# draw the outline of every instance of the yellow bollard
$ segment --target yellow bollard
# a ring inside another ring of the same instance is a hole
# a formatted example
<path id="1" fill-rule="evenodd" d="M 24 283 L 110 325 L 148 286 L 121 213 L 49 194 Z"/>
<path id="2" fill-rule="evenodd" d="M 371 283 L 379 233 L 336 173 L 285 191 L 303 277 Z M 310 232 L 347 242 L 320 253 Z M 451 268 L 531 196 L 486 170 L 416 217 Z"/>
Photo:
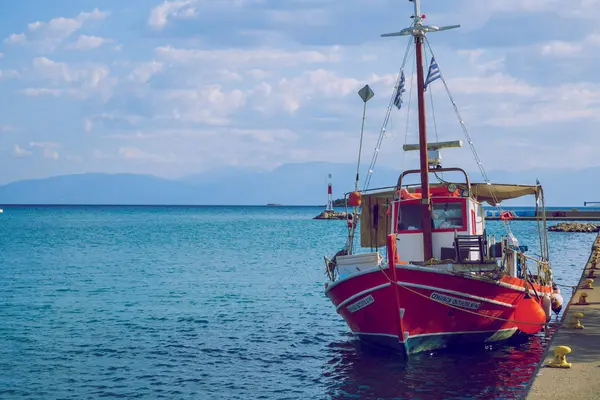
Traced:
<path id="1" fill-rule="evenodd" d="M 571 349 L 566 346 L 557 346 L 554 351 L 554 359 L 547 364 L 547 367 L 558 368 L 571 368 L 572 364 L 566 361 L 566 354 L 571 353 Z"/>
<path id="2" fill-rule="evenodd" d="M 583 313 L 578 312 L 572 314 L 570 323 L 569 327 L 573 329 L 584 329 L 584 326 L 581 324 L 580 319 L 584 317 Z"/>
<path id="3" fill-rule="evenodd" d="M 579 297 L 579 299 L 577 303 L 574 304 L 581 305 L 587 305 L 589 304 L 587 301 L 588 294 L 586 292 L 582 292 Z"/>
<path id="4" fill-rule="evenodd" d="M 584 289 L 593 289 L 593 284 L 594 280 L 592 279 L 586 279 L 582 287 Z"/>

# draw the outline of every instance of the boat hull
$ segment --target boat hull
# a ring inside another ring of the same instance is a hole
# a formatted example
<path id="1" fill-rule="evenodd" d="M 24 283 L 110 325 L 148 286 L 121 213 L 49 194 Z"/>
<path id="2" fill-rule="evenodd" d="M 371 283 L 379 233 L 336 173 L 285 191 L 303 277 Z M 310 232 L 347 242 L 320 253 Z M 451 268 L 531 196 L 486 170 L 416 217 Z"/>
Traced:
<path id="1" fill-rule="evenodd" d="M 326 295 L 336 307 L 337 312 L 343 317 L 354 334 L 366 341 L 399 349 L 404 353 L 409 354 L 477 343 L 492 343 L 507 340 L 519 330 L 513 318 L 517 305 L 529 289 L 526 282 L 517 278 L 505 277 L 499 280 L 484 279 L 454 274 L 433 268 L 399 264 L 396 268 L 397 282 L 392 279 L 389 269 L 374 268 L 335 282 L 326 289 Z M 552 288 L 536 286 L 537 293 L 550 293 Z"/>

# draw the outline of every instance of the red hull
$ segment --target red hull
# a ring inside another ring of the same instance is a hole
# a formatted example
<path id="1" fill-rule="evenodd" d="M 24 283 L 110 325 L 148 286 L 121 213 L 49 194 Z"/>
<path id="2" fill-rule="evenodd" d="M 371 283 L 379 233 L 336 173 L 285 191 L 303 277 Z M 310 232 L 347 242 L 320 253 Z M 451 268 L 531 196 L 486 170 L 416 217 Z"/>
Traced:
<path id="1" fill-rule="evenodd" d="M 427 267 L 408 265 L 397 265 L 396 270 L 398 285 L 393 284 L 391 271 L 384 269 L 385 273 L 377 268 L 336 281 L 327 288 L 326 293 L 353 332 L 363 339 L 400 348 L 407 354 L 470 343 L 489 343 L 508 339 L 517 332 L 517 323 L 505 320 L 513 320 L 516 306 L 526 293 L 526 281 L 517 278 L 505 277 L 498 281 L 484 280 L 454 275 Z M 536 287 L 537 293 L 551 293 L 551 287 Z"/>

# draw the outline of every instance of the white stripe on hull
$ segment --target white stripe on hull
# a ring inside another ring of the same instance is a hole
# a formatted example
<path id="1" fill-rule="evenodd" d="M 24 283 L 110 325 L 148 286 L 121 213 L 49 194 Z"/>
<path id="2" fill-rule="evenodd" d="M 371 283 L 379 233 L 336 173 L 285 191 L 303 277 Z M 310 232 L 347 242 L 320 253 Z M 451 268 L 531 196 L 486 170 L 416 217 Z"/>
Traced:
<path id="1" fill-rule="evenodd" d="M 529 292 L 530 295 L 535 295 L 535 291 L 531 289 L 527 290 L 526 288 L 504 282 L 498 281 L 493 282 L 466 275 L 464 275 L 459 278 L 471 280 L 492 285 L 500 286 L 521 292 Z M 376 267 L 360 272 L 338 280 L 334 282 L 325 289 L 325 294 L 341 283 L 348 281 L 361 276 L 382 271 L 388 269 L 387 265 L 380 267 Z M 414 265 L 404 264 L 400 266 L 396 266 L 396 268 L 418 271 L 428 273 L 433 273 L 456 277 L 458 276 L 450 272 L 429 267 L 423 267 Z"/>
<path id="2" fill-rule="evenodd" d="M 510 308 L 515 308 L 515 306 L 511 304 L 490 299 L 457 291 L 431 286 L 406 282 L 397 282 L 398 285 L 403 286 L 425 289 L 429 290 L 442 292 L 456 295 L 480 301 L 486 302 L 497 305 Z"/>
<path id="3" fill-rule="evenodd" d="M 373 287 L 374 288 L 367 289 L 351 296 L 347 298 L 347 299 L 343 301 L 336 307 L 336 311 L 340 311 L 338 310 L 343 307 L 350 302 L 364 295 L 375 291 L 389 286 L 392 284 L 388 282 L 384 284 Z"/>

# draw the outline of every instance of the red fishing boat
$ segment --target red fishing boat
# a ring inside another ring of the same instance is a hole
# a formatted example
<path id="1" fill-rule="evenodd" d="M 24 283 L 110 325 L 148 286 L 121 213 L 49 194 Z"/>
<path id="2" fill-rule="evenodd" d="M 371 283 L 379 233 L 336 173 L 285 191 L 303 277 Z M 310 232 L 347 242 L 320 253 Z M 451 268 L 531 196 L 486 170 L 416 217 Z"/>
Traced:
<path id="1" fill-rule="evenodd" d="M 345 247 L 331 259 L 325 257 L 325 265 L 330 281 L 325 284 L 325 293 L 354 334 L 364 340 L 397 348 L 408 354 L 467 344 L 486 344 L 503 341 L 520 332 L 531 335 L 539 332 L 550 319 L 551 309 L 560 309 L 560 296 L 553 296 L 553 278 L 548 256 L 548 245 L 545 212 L 538 212 L 539 255 L 527 255 L 528 248 L 519 244 L 509 226 L 515 214 L 501 210 L 502 201 L 530 195 L 535 198 L 536 210 L 544 207 L 543 190 L 539 182 L 535 185 L 498 184 L 489 182 L 433 54 L 426 79 L 423 59 L 424 43 L 430 48 L 425 34 L 456 28 L 460 25 L 442 27 L 424 24 L 425 15 L 421 15 L 420 0 L 408 0 L 414 3 L 413 21 L 410 27 L 398 32 L 381 36 L 410 36 L 406 55 L 414 49 L 416 68 L 419 143 L 414 145 L 404 144 L 404 151 L 419 151 L 420 168 L 401 172 L 397 181 L 387 188 L 368 189 L 369 175 L 363 190 L 358 190 L 358 166 L 355 191 L 347 194 L 348 234 Z M 440 149 L 462 147 L 462 141 L 428 142 L 424 98 L 427 85 L 438 79 L 442 81 L 456 111 L 459 122 L 483 175 L 483 183 L 473 183 L 462 168 L 441 166 Z M 484 202 L 498 207 L 507 234 L 496 237 L 487 233 Z M 405 56 L 385 121 L 394 107 L 401 109 L 405 82 L 404 67 L 409 57 Z M 359 93 L 365 104 L 374 94 L 366 85 Z M 381 144 L 381 136 L 369 172 L 370 176 Z M 454 180 L 439 177 L 453 174 L 458 177 Z"/>

